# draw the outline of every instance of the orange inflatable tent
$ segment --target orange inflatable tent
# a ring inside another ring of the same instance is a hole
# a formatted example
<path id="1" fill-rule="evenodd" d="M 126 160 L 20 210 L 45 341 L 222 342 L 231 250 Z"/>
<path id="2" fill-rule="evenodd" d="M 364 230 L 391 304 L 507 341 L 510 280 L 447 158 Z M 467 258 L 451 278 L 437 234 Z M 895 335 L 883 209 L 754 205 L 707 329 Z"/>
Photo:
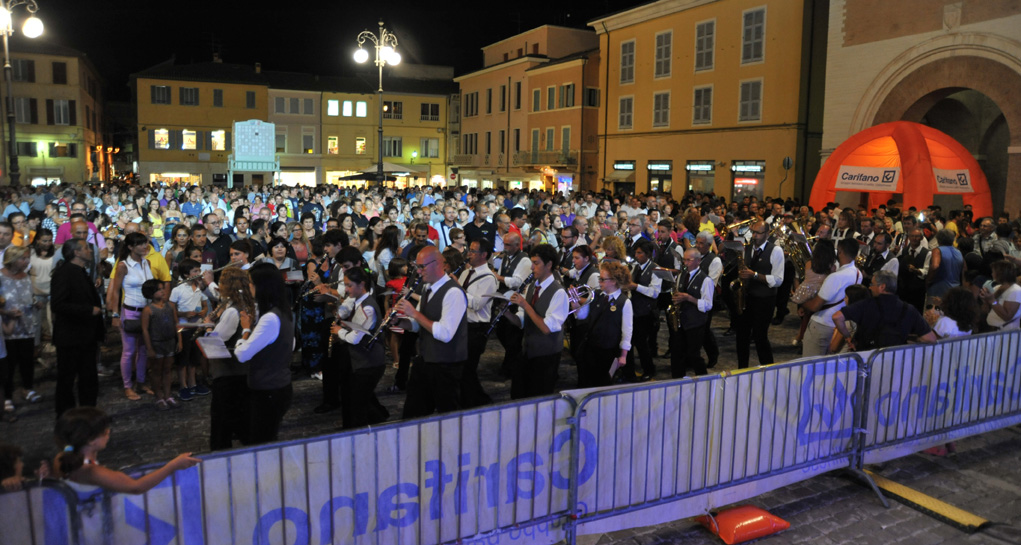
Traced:
<path id="1" fill-rule="evenodd" d="M 956 140 L 942 132 L 927 126 L 907 121 L 896 121 L 871 127 L 854 135 L 837 147 L 821 169 L 813 185 L 810 202 L 815 211 L 825 207 L 827 202 L 834 202 L 838 191 L 869 192 L 869 208 L 873 209 L 893 198 L 893 194 L 902 194 L 904 209 L 913 206 L 920 210 L 933 204 L 933 194 L 961 194 L 964 205 L 971 205 L 975 218 L 993 215 L 991 195 L 985 175 L 971 154 Z"/>

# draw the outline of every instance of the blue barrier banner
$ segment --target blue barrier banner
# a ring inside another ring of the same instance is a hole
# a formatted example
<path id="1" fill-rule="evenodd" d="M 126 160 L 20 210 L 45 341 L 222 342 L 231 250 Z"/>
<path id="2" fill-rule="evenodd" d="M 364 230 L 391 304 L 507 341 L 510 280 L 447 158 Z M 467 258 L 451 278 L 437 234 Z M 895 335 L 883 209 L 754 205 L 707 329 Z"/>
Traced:
<path id="1" fill-rule="evenodd" d="M 0 492 L 0 545 L 70 545 L 78 543 L 75 507 L 68 502 L 73 502 L 73 493 L 61 483 L 53 481 L 46 481 L 42 485 L 15 492 Z"/>
<path id="2" fill-rule="evenodd" d="M 578 508 L 582 515 L 581 534 L 654 524 L 703 513 L 719 505 L 745 499 L 810 476 L 850 465 L 859 362 L 856 354 L 775 365 L 726 376 L 712 376 L 604 390 L 579 392 L 581 455 L 579 462 Z M 680 501 L 697 496 L 697 501 Z"/>
<path id="3" fill-rule="evenodd" d="M 220 543 L 283 544 L 430 544 L 460 540 L 483 543 L 553 543 L 565 539 L 564 525 L 568 511 L 572 402 L 551 397 L 317 438 L 204 456 L 201 465 L 179 472 L 143 496 L 112 495 L 112 542 L 193 545 Z"/>
<path id="4" fill-rule="evenodd" d="M 877 463 L 903 456 L 959 438 L 1021 422 L 1021 331 L 963 337 L 943 341 L 934 345 L 910 345 L 878 351 L 871 356 L 865 443 L 864 463 Z"/>

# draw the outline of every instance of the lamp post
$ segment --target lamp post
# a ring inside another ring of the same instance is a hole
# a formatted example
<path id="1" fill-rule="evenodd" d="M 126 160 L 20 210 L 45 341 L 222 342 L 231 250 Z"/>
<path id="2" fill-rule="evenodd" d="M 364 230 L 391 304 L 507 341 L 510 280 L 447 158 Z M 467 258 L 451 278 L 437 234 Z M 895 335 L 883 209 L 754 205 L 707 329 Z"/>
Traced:
<path id="1" fill-rule="evenodd" d="M 23 4 L 31 15 L 24 23 L 22 31 L 26 37 L 35 38 L 41 35 L 43 31 L 43 22 L 34 15 L 39 8 L 35 0 L 7 0 L 0 2 L 0 32 L 3 36 L 4 56 L 4 77 L 6 88 L 6 111 L 9 130 L 8 152 L 10 166 L 9 167 L 10 185 L 15 186 L 20 183 L 20 173 L 17 155 L 17 147 L 15 126 L 16 122 L 12 89 L 13 71 L 10 60 L 9 43 L 9 38 L 13 33 L 13 9 Z"/>
<path id="2" fill-rule="evenodd" d="M 354 54 L 355 62 L 364 63 L 368 60 L 368 53 L 363 47 L 366 42 L 372 42 L 375 49 L 375 64 L 378 68 L 379 80 L 378 90 L 379 116 L 378 135 L 377 139 L 378 157 L 376 180 L 381 188 L 385 179 L 383 171 L 383 98 L 382 75 L 383 67 L 388 64 L 393 65 L 399 64 L 401 60 L 400 54 L 395 51 L 397 40 L 394 34 L 385 28 L 382 19 L 379 23 L 378 35 L 368 31 L 362 31 L 357 37 L 358 50 Z"/>

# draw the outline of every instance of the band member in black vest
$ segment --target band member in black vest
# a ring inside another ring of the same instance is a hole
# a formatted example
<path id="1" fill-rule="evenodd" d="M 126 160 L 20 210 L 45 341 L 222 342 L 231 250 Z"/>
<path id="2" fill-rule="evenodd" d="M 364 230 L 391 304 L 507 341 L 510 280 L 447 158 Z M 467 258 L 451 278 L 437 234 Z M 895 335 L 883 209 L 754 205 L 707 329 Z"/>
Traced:
<path id="1" fill-rule="evenodd" d="M 713 284 L 713 307 L 716 303 L 716 298 L 721 292 L 719 283 L 723 270 L 722 259 L 712 251 L 713 237 L 711 233 L 703 231 L 696 236 L 695 249 L 699 250 L 700 258 L 699 267 L 708 277 Z M 707 322 L 704 328 L 702 345 L 706 353 L 707 359 L 707 367 L 711 369 L 717 364 L 720 352 L 716 338 L 711 326 L 714 313 L 711 307 L 707 314 Z"/>
<path id="2" fill-rule="evenodd" d="M 768 239 L 769 229 L 762 220 L 752 224 L 751 231 L 752 243 L 745 249 L 744 256 L 745 268 L 739 271 L 739 276 L 747 286 L 746 307 L 737 322 L 737 355 L 739 368 L 747 368 L 749 364 L 751 338 L 754 336 L 759 365 L 771 365 L 774 361 L 768 334 L 768 330 L 775 306 L 777 288 L 782 284 L 784 272 L 784 255 L 782 249 L 772 244 Z"/>
<path id="3" fill-rule="evenodd" d="M 870 286 L 873 275 L 880 270 L 886 270 L 892 272 L 895 276 L 899 276 L 899 263 L 896 256 L 889 248 L 892 241 L 892 236 L 888 233 L 883 232 L 876 234 L 872 241 L 872 247 L 866 259 L 863 271 L 863 279 L 862 284 L 867 287 Z"/>
<path id="4" fill-rule="evenodd" d="M 559 271 L 562 277 L 569 274 L 574 266 L 573 259 L 573 251 L 579 244 L 579 232 L 574 226 L 566 226 L 561 231 L 561 251 L 559 259 Z"/>
<path id="5" fill-rule="evenodd" d="M 632 303 L 619 286 L 629 284 L 630 272 L 623 264 L 615 262 L 603 262 L 599 268 L 599 281 L 602 290 L 593 292 L 586 304 L 571 304 L 577 311 L 576 315 L 580 327 L 586 329 L 585 341 L 578 351 L 582 356 L 578 362 L 579 388 L 585 388 L 611 385 L 614 371 L 625 366 L 631 346 L 633 319 Z"/>
<path id="6" fill-rule="evenodd" d="M 511 395 L 514 399 L 550 394 L 555 391 L 559 364 L 563 347 L 563 326 L 569 312 L 569 302 L 565 290 L 552 274 L 556 263 L 556 251 L 551 245 L 541 244 L 530 250 L 530 259 L 535 280 L 528 288 L 525 294 L 515 293 L 511 296 L 511 302 L 519 307 L 516 317 L 524 334 L 524 349 L 523 358 L 513 377 Z"/>
<path id="7" fill-rule="evenodd" d="M 491 295 L 497 293 L 497 280 L 487 264 L 493 247 L 488 239 L 483 238 L 472 242 L 469 248 L 467 270 L 460 274 L 459 282 L 466 292 L 467 300 L 468 335 L 467 345 L 468 359 L 462 371 L 460 397 L 462 408 L 471 408 L 491 403 L 491 399 L 481 386 L 477 372 L 481 355 L 485 350 L 488 338 L 487 333 L 490 326 L 493 302 Z"/>
<path id="8" fill-rule="evenodd" d="M 867 256 L 871 251 L 872 242 L 876 235 L 874 228 L 873 218 L 863 218 L 860 222 L 860 233 L 856 238 L 860 246 L 860 254 Z"/>
<path id="9" fill-rule="evenodd" d="M 700 354 L 704 336 L 704 329 L 708 327 L 708 317 L 713 305 L 713 295 L 714 285 L 708 276 L 700 267 L 701 255 L 697 249 L 690 249 L 684 252 L 684 263 L 686 270 L 678 276 L 675 290 L 672 296 L 673 303 L 679 306 L 678 327 L 672 338 L 671 374 L 673 378 L 683 378 L 689 369 L 700 375 L 707 374 L 706 366 Z"/>
<path id="10" fill-rule="evenodd" d="M 573 266 L 567 280 L 569 286 L 587 286 L 593 291 L 599 288 L 599 266 L 596 262 L 596 257 L 589 245 L 577 245 L 573 251 Z M 581 326 L 575 317 L 569 317 L 566 327 L 569 337 L 571 355 L 577 365 L 582 355 L 580 349 L 583 344 L 587 329 Z"/>
<path id="11" fill-rule="evenodd" d="M 504 252 L 494 260 L 494 269 L 500 292 L 505 294 L 517 290 L 529 275 L 530 265 L 527 253 L 521 250 L 520 235 L 515 233 L 509 233 L 504 236 Z M 505 352 L 501 368 L 502 373 L 506 376 L 511 376 L 520 359 L 522 347 L 522 330 L 518 327 L 511 325 L 507 320 L 501 319 L 496 328 L 496 335 Z"/>
<path id="12" fill-rule="evenodd" d="M 385 422 L 389 416 L 387 409 L 380 404 L 374 392 L 385 370 L 383 345 L 380 341 L 369 347 L 370 334 L 364 332 L 375 332 L 382 320 L 380 310 L 369 288 L 373 283 L 363 267 L 354 267 L 344 271 L 344 286 L 347 298 L 343 306 L 344 312 L 343 320 L 358 327 L 354 329 L 339 322 L 331 329 L 335 336 L 333 349 L 337 350 L 340 343 L 346 345 L 350 362 L 351 371 L 342 387 L 342 406 L 343 428 L 348 429 Z"/>
<path id="13" fill-rule="evenodd" d="M 646 240 L 642 235 L 645 229 L 645 216 L 641 215 L 628 219 L 628 233 L 627 237 L 624 241 L 627 254 L 630 258 L 635 258 L 635 252 L 639 241 Z"/>
<path id="14" fill-rule="evenodd" d="M 659 221 L 656 225 L 656 232 L 655 236 L 656 246 L 655 262 L 658 267 L 677 272 L 681 267 L 680 255 L 684 252 L 682 247 L 675 242 L 671 236 L 673 229 L 673 220 L 666 218 Z M 670 305 L 670 291 L 662 291 L 657 300 L 657 318 L 654 322 L 654 329 L 651 335 L 651 347 L 654 357 L 658 356 L 658 345 L 657 341 L 660 328 L 659 312 L 666 310 Z M 670 356 L 669 345 L 663 357 Z M 672 331 L 668 333 L 668 345 L 670 335 Z"/>
<path id="15" fill-rule="evenodd" d="M 926 289 L 925 279 L 927 275 L 929 266 L 929 252 L 921 229 L 914 228 L 907 232 L 907 244 L 897 259 L 899 263 L 898 294 L 901 299 L 915 307 L 919 312 L 923 312 Z"/>
<path id="16" fill-rule="evenodd" d="M 253 331 L 252 326 L 253 318 L 246 312 L 241 312 L 238 317 L 242 327 L 242 338 L 236 342 L 235 356 L 240 363 L 247 363 L 250 408 L 249 415 L 250 419 L 249 438 L 251 445 L 277 441 L 280 423 L 290 406 L 293 395 L 290 364 L 294 346 L 294 328 L 288 293 L 281 274 L 275 265 L 268 263 L 260 263 L 252 267 L 249 272 L 255 292 L 256 308 L 260 315 Z"/>
<path id="17" fill-rule="evenodd" d="M 463 289 L 445 273 L 440 252 L 434 247 L 428 246 L 421 249 L 416 258 L 416 265 L 424 283 L 428 284 L 417 307 L 405 299 L 397 304 L 397 309 L 411 320 L 408 327 L 419 332 L 418 345 L 418 356 L 411 370 L 403 415 L 405 419 L 428 415 L 434 412 L 449 412 L 460 408 L 460 387 L 462 368 L 467 358 L 467 300 Z"/>
<path id="18" fill-rule="evenodd" d="M 651 380 L 656 373 L 651 344 L 651 336 L 654 330 L 653 323 L 658 317 L 656 302 L 662 288 L 662 279 L 653 273 L 656 264 L 652 261 L 654 250 L 654 244 L 645 238 L 636 242 L 635 257 L 635 264 L 632 272 L 631 283 L 624 288 L 630 291 L 634 314 L 632 345 L 637 352 L 640 366 L 634 368 L 634 377 L 641 381 Z"/>

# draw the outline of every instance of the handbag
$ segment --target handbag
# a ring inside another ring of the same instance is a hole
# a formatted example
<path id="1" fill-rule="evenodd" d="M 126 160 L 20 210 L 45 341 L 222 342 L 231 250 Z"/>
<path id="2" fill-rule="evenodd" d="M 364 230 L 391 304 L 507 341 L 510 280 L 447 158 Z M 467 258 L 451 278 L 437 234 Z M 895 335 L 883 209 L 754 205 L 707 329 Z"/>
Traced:
<path id="1" fill-rule="evenodd" d="M 122 320 L 121 323 L 122 328 L 125 333 L 134 334 L 138 334 L 142 333 L 141 319 L 131 319 L 129 320 Z"/>

